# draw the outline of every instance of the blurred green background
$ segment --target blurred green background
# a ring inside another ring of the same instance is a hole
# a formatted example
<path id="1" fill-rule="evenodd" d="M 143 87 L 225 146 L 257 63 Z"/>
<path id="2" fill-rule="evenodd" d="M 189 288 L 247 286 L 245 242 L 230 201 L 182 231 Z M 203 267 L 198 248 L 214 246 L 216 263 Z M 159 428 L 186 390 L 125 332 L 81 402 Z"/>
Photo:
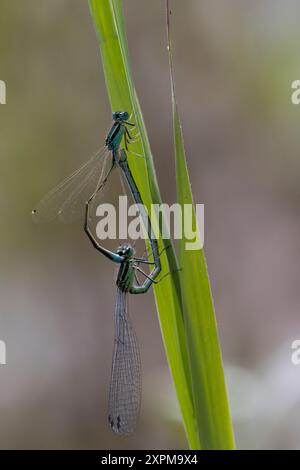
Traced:
<path id="1" fill-rule="evenodd" d="M 113 337 L 113 311 L 115 298 L 114 267 L 93 250 L 79 225 L 54 224 L 39 227 L 31 222 L 30 211 L 42 196 L 101 146 L 111 119 L 96 39 L 87 3 L 80 0 L 28 0 L 24 2 L 2 0 L 0 20 L 0 78 L 7 84 L 7 105 L 0 105 L 0 201 L 2 228 L 0 235 L 0 338 L 7 344 L 7 366 L 0 366 L 0 448 L 38 448 L 163 449 L 187 447 L 165 358 L 152 294 L 130 300 L 131 314 L 140 342 L 143 367 L 143 402 L 139 430 L 131 437 L 119 438 L 111 434 L 107 424 L 106 415 Z M 173 0 L 173 34 L 176 81 L 195 202 L 205 204 L 205 246 L 215 303 L 238 448 L 300 448 L 300 368 L 291 364 L 291 342 L 300 337 L 299 241 L 300 235 L 299 203 L 300 189 L 300 108 L 291 104 L 291 82 L 300 78 L 299 31 L 300 4 L 294 0 L 222 0 Z M 125 0 L 124 5 L 131 58 L 136 84 L 151 142 L 163 199 L 167 203 L 175 202 L 170 91 L 163 1 Z"/>

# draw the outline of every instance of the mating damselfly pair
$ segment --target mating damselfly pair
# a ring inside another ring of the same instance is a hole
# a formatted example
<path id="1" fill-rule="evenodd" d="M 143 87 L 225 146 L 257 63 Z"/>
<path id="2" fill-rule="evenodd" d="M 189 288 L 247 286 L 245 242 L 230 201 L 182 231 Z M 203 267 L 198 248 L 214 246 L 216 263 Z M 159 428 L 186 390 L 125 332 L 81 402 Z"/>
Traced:
<path id="1" fill-rule="evenodd" d="M 135 203 L 143 208 L 143 201 L 128 164 L 126 152 L 133 138 L 130 131 L 136 126 L 130 122 L 129 114 L 125 111 L 113 112 L 113 123 L 106 137 L 104 153 L 98 152 L 76 171 L 48 193 L 31 213 L 36 222 L 49 222 L 57 217 L 66 222 L 70 222 L 83 210 L 85 215 L 84 220 L 84 229 L 95 248 L 106 257 L 115 263 L 120 264 L 116 282 L 117 292 L 115 311 L 115 334 L 109 397 L 109 407 L 108 420 L 113 431 L 117 433 L 130 433 L 135 429 L 138 419 L 141 400 L 141 367 L 139 349 L 137 339 L 128 314 L 128 294 L 139 294 L 146 293 L 157 279 L 161 271 L 160 255 L 157 241 L 152 234 L 151 224 L 149 218 L 146 224 L 151 251 L 151 258 L 136 257 L 134 247 L 130 244 L 124 244 L 115 251 L 111 251 L 100 244 L 90 227 L 90 214 L 91 206 L 96 197 L 106 184 L 114 168 L 119 167 L 126 181 Z M 150 269 L 150 273 L 146 273 L 142 267 L 147 265 Z M 111 159 L 108 170 L 105 170 L 108 159 Z M 143 281 L 139 279 L 138 274 L 143 276 Z"/>

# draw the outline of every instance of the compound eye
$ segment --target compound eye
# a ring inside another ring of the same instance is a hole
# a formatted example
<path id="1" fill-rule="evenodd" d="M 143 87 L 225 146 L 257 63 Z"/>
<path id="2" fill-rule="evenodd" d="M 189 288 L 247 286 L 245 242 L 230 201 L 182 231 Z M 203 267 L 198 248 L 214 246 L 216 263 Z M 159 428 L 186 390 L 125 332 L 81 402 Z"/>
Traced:
<path id="1" fill-rule="evenodd" d="M 113 120 L 119 120 L 122 114 L 120 111 L 115 111 L 117 112 L 113 112 Z"/>
<path id="2" fill-rule="evenodd" d="M 134 253 L 134 248 L 130 245 L 129 244 L 126 248 L 126 254 L 128 257 L 132 257 Z"/>

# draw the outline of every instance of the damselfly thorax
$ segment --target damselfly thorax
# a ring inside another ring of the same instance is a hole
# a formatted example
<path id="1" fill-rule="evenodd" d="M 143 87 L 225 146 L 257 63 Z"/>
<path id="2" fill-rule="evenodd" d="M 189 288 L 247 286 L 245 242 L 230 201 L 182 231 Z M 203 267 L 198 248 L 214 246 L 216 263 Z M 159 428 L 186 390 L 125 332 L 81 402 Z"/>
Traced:
<path id="1" fill-rule="evenodd" d="M 117 254 L 124 257 L 124 261 L 120 265 L 118 273 L 116 282 L 117 286 L 121 291 L 126 292 L 130 292 L 134 283 L 135 277 L 135 261 L 132 257 L 134 254 L 134 250 L 132 246 L 127 244 L 123 245 L 116 250 Z"/>
<path id="2" fill-rule="evenodd" d="M 128 130 L 127 126 L 134 126 L 134 124 L 128 122 L 129 117 L 129 113 L 125 111 L 118 111 L 113 113 L 112 117 L 113 117 L 114 122 L 105 140 L 105 145 L 109 151 L 113 152 L 118 149 L 121 143 L 123 136 L 124 140 L 125 147 L 127 150 L 128 138 L 130 141 L 131 136 Z"/>

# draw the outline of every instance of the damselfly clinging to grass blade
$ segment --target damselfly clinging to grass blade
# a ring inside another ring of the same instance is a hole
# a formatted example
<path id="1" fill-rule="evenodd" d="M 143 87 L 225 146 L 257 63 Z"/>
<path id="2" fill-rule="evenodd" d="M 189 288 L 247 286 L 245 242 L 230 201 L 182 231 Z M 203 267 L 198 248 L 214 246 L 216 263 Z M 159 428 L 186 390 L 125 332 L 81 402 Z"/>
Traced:
<path id="1" fill-rule="evenodd" d="M 92 233 L 89 227 L 89 202 L 86 207 L 85 230 L 94 247 L 110 260 L 120 265 L 116 282 L 117 286 L 117 294 L 115 312 L 115 336 L 109 399 L 109 411 L 108 418 L 111 428 L 115 433 L 124 434 L 132 432 L 135 428 L 138 420 L 141 400 L 141 366 L 137 339 L 131 323 L 128 312 L 127 294 L 142 294 L 147 292 L 156 280 L 161 270 L 159 255 L 156 250 L 152 253 L 153 261 L 141 258 L 135 257 L 133 247 L 128 244 L 123 245 L 114 252 L 102 247 Z M 149 275 L 140 268 L 140 264 L 154 267 Z M 141 273 L 145 278 L 141 284 L 138 280 L 137 273 Z"/>
<path id="2" fill-rule="evenodd" d="M 96 153 L 76 171 L 45 195 L 32 212 L 33 219 L 37 222 L 49 222 L 57 217 L 66 222 L 70 222 L 84 214 L 84 203 L 105 184 L 111 172 L 116 165 L 115 158 L 123 138 L 126 150 L 130 141 L 133 141 L 133 137 L 128 129 L 136 126 L 129 121 L 129 113 L 125 111 L 113 112 L 113 123 L 105 139 L 105 147 Z M 109 163 L 108 172 L 106 169 L 107 162 Z"/>

